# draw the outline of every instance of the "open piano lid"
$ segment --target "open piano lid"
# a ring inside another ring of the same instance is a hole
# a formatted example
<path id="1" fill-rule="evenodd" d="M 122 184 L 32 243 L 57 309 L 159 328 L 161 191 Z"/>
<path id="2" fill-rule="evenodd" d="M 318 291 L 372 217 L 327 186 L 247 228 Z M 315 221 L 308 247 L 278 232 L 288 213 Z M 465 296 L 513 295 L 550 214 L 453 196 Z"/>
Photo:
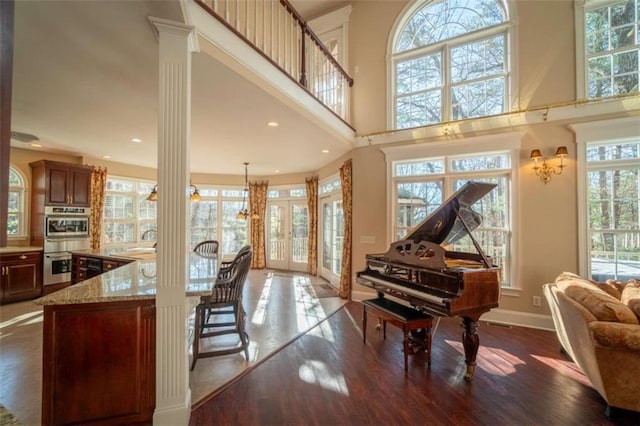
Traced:
<path id="1" fill-rule="evenodd" d="M 482 223 L 482 216 L 476 212 L 472 210 L 471 206 L 497 186 L 496 184 L 469 181 L 450 197 L 407 235 L 403 240 L 412 240 L 416 243 L 423 241 L 447 245 L 453 243 L 466 235 L 470 235 L 475 245 L 476 243 L 470 233 Z"/>

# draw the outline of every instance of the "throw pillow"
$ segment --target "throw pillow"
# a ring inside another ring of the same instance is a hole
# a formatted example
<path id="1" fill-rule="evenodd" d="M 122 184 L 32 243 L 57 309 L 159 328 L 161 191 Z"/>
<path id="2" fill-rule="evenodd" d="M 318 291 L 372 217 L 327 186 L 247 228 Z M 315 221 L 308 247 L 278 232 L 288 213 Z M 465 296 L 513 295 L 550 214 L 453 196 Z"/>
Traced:
<path id="1" fill-rule="evenodd" d="M 560 290 L 565 292 L 566 295 L 579 303 L 592 313 L 598 321 L 604 321 L 619 322 L 633 324 L 639 324 L 638 318 L 631 308 L 607 293 L 592 282 L 571 273 L 563 273 L 556 280 L 556 284 Z"/>
<path id="2" fill-rule="evenodd" d="M 619 282 L 617 282 L 613 280 L 608 280 L 605 282 L 596 282 L 597 286 L 608 294 L 614 297 L 618 300 L 620 300 L 621 296 L 621 291 L 619 286 L 615 284 Z"/>
<path id="3" fill-rule="evenodd" d="M 631 309 L 640 321 L 640 280 L 630 280 L 625 286 L 621 296 L 621 301 Z"/>

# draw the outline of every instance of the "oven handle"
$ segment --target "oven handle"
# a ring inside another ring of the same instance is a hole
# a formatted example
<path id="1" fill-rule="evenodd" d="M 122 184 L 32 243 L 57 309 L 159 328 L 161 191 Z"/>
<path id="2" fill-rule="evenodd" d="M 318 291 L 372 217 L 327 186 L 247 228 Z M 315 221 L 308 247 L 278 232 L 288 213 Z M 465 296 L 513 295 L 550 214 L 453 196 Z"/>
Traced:
<path id="1" fill-rule="evenodd" d="M 62 259 L 69 260 L 71 259 L 71 255 L 65 254 L 58 255 L 46 254 L 45 257 L 56 260 Z"/>

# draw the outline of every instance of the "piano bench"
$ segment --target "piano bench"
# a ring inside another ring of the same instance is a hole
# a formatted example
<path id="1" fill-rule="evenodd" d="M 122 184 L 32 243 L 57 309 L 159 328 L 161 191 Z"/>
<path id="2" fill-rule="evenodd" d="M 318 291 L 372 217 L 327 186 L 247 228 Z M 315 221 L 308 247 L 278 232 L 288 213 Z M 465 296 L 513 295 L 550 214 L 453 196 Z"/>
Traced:
<path id="1" fill-rule="evenodd" d="M 363 317 L 362 321 L 363 329 L 363 342 L 366 343 L 367 312 L 369 312 L 375 315 L 382 320 L 383 330 L 383 338 L 386 339 L 386 324 L 387 322 L 399 328 L 403 331 L 404 338 L 403 343 L 405 375 L 408 370 L 408 356 L 412 347 L 418 347 L 425 350 L 429 366 L 431 362 L 431 333 L 433 317 L 408 306 L 383 297 L 373 299 L 363 300 Z M 419 329 L 424 329 L 424 336 L 412 332 Z"/>

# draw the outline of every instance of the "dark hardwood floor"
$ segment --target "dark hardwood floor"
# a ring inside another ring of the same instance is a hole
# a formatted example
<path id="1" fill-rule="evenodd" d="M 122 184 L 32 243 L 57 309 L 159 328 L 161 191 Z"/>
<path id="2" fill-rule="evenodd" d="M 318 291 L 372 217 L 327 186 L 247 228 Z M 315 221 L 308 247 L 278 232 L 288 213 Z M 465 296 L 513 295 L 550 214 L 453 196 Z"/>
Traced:
<path id="1" fill-rule="evenodd" d="M 621 412 L 611 419 L 604 415 L 606 404 L 575 365 L 561 354 L 555 333 L 519 327 L 507 327 L 480 322 L 480 348 L 473 382 L 463 381 L 465 366 L 460 335 L 462 331 L 459 318 L 444 318 L 440 321 L 433 340 L 431 369 L 427 368 L 423 353 L 410 357 L 408 376 L 403 375 L 402 334 L 396 327 L 388 327 L 386 342 L 372 324 L 368 327 L 367 343 L 363 345 L 361 327 L 362 305 L 353 301 L 319 326 L 295 341 L 248 373 L 220 394 L 193 409 L 190 425 L 425 425 L 592 425 L 639 424 L 637 413 Z"/>

